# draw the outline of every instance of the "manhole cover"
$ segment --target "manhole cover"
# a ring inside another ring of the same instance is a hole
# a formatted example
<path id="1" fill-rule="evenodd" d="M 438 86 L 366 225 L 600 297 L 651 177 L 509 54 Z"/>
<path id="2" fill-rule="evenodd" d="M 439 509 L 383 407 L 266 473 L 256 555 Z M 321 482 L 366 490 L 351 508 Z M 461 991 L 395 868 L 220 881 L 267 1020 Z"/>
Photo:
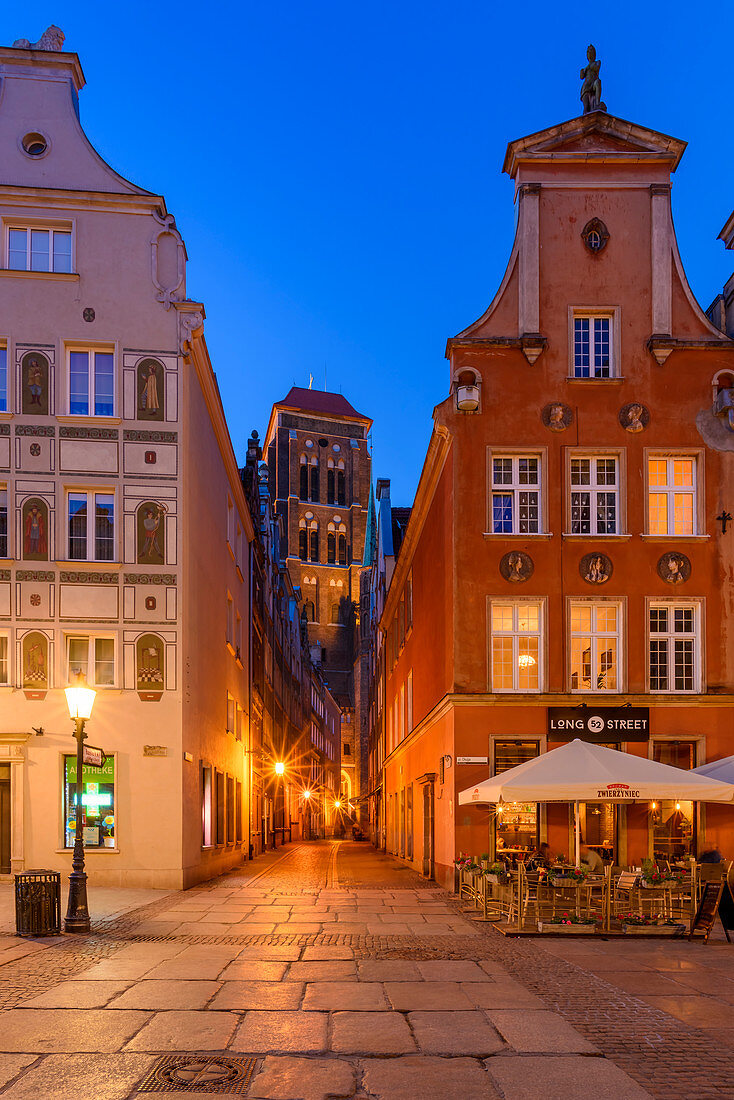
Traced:
<path id="1" fill-rule="evenodd" d="M 256 1058 L 236 1058 L 206 1055 L 165 1056 L 160 1059 L 138 1087 L 138 1092 L 188 1092 L 239 1095 L 244 1094 L 250 1083 L 256 1064 Z"/>

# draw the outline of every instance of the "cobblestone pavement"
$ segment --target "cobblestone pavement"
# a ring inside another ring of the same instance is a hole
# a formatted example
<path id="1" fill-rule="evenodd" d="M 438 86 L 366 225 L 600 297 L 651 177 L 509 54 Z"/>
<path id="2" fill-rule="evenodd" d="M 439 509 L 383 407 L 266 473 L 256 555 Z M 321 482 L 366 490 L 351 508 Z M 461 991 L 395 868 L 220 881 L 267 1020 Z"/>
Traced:
<path id="1" fill-rule="evenodd" d="M 252 1078 L 217 1091 L 256 1100 L 407 1100 L 455 1097 L 459 1100 L 645 1100 L 694 1100 L 734 1096 L 734 1020 L 734 957 L 727 945 L 645 942 L 532 941 L 503 939 L 491 926 L 471 920 L 447 894 L 364 843 L 324 842 L 288 846 L 217 880 L 121 913 L 110 906 L 89 936 L 27 941 L 0 935 L 0 1098 L 47 1100 L 72 1094 L 85 1100 L 139 1100 L 156 1095 L 139 1087 L 162 1056 L 192 1055 L 196 1064 L 180 1072 L 185 1091 L 173 1084 L 165 1095 L 205 1099 L 213 1071 L 206 1058 L 251 1059 Z"/>

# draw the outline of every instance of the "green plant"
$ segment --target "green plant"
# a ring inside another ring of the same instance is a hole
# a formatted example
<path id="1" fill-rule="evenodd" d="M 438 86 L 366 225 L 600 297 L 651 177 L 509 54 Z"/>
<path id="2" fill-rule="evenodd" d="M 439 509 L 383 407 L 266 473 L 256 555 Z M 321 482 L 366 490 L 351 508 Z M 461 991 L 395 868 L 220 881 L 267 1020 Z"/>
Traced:
<path id="1" fill-rule="evenodd" d="M 564 925 L 591 925 L 596 924 L 596 919 L 588 917 L 583 917 L 573 913 L 564 912 L 560 917 L 556 916 L 542 922 L 545 924 Z"/>

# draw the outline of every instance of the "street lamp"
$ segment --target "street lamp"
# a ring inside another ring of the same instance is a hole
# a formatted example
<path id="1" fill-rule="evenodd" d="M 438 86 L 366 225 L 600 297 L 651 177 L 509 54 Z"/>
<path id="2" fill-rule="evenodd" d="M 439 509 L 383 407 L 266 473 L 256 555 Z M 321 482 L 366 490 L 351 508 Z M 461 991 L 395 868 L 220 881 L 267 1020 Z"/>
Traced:
<path id="1" fill-rule="evenodd" d="M 64 690 L 70 717 L 75 723 L 75 737 L 77 742 L 75 836 L 71 872 L 69 878 L 69 887 L 67 911 L 64 924 L 65 932 L 90 932 L 90 920 L 87 897 L 87 877 L 84 869 L 83 824 L 83 743 L 86 738 L 84 730 L 86 720 L 90 718 L 96 695 L 96 691 L 88 686 L 82 673 L 78 670 L 73 683 Z"/>

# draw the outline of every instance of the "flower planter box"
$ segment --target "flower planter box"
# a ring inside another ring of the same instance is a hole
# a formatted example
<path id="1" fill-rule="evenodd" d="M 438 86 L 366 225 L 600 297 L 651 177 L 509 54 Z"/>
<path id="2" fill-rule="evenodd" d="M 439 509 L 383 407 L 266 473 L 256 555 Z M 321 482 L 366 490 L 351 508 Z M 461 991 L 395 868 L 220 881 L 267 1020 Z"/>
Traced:
<path id="1" fill-rule="evenodd" d="M 510 880 L 509 876 L 492 873 L 487 873 L 485 877 L 488 883 L 496 885 L 500 885 L 504 886 L 509 885 Z"/>
<path id="2" fill-rule="evenodd" d="M 549 879 L 550 885 L 554 887 L 574 887 L 583 884 L 583 880 L 578 880 L 568 877 L 562 876 L 564 877 L 553 877 Z"/>
<path id="3" fill-rule="evenodd" d="M 538 921 L 538 931 L 543 934 L 594 934 L 596 930 L 596 923 L 586 924 L 561 924 Z"/>
<path id="4" fill-rule="evenodd" d="M 622 930 L 625 935 L 662 936 L 673 936 L 685 934 L 685 925 L 681 923 L 677 923 L 673 925 L 630 925 L 622 923 Z"/>
<path id="5" fill-rule="evenodd" d="M 641 879 L 639 883 L 640 886 L 645 889 L 664 889 L 668 890 L 672 889 L 681 888 L 682 884 L 680 880 L 660 880 L 656 882 L 652 882 Z"/>

